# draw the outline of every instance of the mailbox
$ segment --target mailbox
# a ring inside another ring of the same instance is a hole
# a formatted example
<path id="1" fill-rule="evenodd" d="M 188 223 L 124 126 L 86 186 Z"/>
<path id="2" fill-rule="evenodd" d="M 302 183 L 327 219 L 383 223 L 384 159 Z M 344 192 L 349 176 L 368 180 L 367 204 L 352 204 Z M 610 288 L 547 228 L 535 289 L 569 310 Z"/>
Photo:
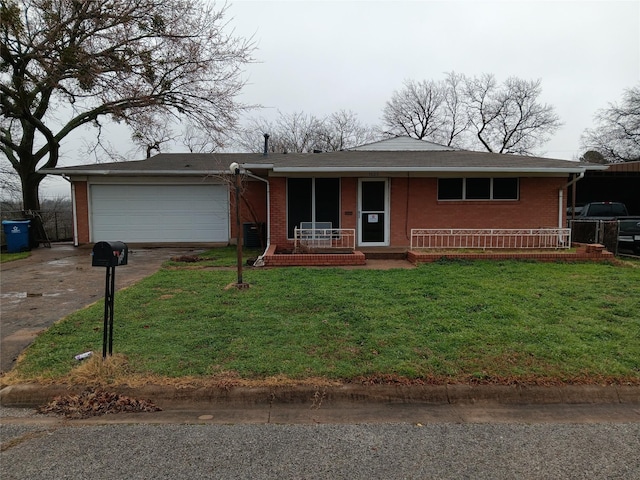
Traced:
<path id="1" fill-rule="evenodd" d="M 109 242 L 103 241 L 95 243 L 92 253 L 92 266 L 113 267 L 121 265 L 127 265 L 128 257 L 128 248 L 125 243 L 118 241 Z"/>

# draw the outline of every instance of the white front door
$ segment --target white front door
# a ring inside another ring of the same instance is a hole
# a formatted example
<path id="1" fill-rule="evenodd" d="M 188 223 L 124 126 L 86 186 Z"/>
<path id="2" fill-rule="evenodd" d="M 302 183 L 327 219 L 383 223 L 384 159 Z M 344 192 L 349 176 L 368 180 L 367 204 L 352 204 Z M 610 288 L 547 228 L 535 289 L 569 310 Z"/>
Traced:
<path id="1" fill-rule="evenodd" d="M 389 246 L 389 188 L 387 179 L 371 178 L 373 179 L 360 179 L 358 191 L 358 244 L 361 246 Z"/>

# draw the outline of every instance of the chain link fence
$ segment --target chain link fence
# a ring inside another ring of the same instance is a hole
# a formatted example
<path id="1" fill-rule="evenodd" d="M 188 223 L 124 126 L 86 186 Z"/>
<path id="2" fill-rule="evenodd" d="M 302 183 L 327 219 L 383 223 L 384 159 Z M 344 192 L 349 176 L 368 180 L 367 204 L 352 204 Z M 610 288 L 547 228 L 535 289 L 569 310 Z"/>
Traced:
<path id="1" fill-rule="evenodd" d="M 569 224 L 572 234 L 572 243 L 586 243 L 593 244 L 595 243 L 604 245 L 607 250 L 617 255 L 618 253 L 618 244 L 619 224 L 617 220 L 570 220 Z"/>

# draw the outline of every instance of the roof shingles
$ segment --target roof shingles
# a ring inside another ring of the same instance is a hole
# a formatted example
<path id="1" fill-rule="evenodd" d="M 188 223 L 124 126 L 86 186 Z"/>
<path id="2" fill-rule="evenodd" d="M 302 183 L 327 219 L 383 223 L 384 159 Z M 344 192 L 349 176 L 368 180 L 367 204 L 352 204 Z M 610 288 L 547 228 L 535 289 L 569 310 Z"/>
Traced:
<path id="1" fill-rule="evenodd" d="M 260 154 L 224 153 L 220 154 L 168 153 L 160 154 L 145 160 L 85 165 L 42 170 L 42 173 L 65 175 L 112 175 L 117 176 L 153 174 L 174 175 L 200 175 L 208 173 L 225 173 L 232 162 L 236 162 L 250 169 L 265 169 L 283 173 L 290 172 L 330 172 L 385 171 L 394 172 L 405 171 L 428 172 L 451 171 L 483 171 L 567 173 L 583 171 L 585 168 L 604 167 L 571 161 L 536 157 L 465 151 L 338 151 L 340 152 L 296 154 Z"/>

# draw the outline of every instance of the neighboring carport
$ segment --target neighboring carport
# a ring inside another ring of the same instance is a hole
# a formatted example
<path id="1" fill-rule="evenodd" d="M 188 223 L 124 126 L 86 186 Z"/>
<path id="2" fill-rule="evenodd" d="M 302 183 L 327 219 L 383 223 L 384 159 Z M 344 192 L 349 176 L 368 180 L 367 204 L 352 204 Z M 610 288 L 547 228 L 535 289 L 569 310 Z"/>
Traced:
<path id="1" fill-rule="evenodd" d="M 601 201 L 621 202 L 626 205 L 630 215 L 640 215 L 640 169 L 640 161 L 610 164 L 606 170 L 588 170 L 583 178 L 576 185 L 576 206 L 581 206 L 587 203 Z M 572 199 L 570 190 L 568 199 Z"/>

